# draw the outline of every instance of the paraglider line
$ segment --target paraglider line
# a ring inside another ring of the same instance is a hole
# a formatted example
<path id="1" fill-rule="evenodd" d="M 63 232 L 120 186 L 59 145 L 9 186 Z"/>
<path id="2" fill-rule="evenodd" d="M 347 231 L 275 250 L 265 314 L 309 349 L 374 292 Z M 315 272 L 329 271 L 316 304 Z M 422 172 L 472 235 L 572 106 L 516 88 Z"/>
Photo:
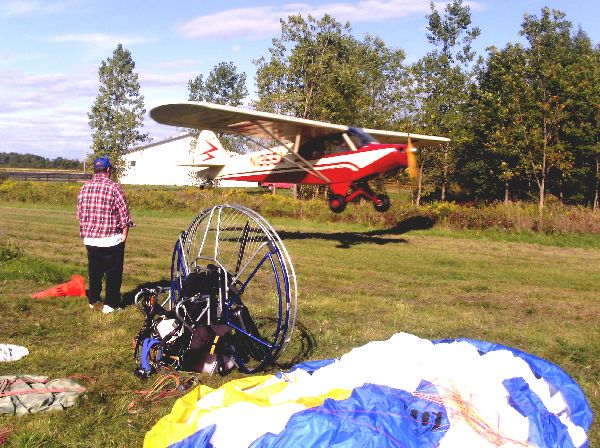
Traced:
<path id="1" fill-rule="evenodd" d="M 473 405 L 473 404 L 464 399 L 457 390 L 444 388 L 436 385 L 436 387 L 442 391 L 442 394 L 436 395 L 418 392 L 412 392 L 413 396 L 434 403 L 441 405 L 449 409 L 449 417 L 455 417 L 461 419 L 471 427 L 475 432 L 495 446 L 501 446 L 508 443 L 524 447 L 534 447 L 529 443 L 515 440 L 500 433 L 489 424 L 485 420 Z"/>
<path id="2" fill-rule="evenodd" d="M 328 410 L 320 408 L 308 408 L 307 411 L 319 412 L 333 415 L 347 413 L 357 413 L 389 416 L 403 418 L 409 418 L 405 415 L 381 411 L 355 410 Z M 407 446 L 387 432 L 376 427 L 370 424 L 356 419 L 348 418 L 344 420 L 352 422 L 358 426 L 362 426 L 380 433 L 392 441 L 400 448 L 406 448 Z"/>

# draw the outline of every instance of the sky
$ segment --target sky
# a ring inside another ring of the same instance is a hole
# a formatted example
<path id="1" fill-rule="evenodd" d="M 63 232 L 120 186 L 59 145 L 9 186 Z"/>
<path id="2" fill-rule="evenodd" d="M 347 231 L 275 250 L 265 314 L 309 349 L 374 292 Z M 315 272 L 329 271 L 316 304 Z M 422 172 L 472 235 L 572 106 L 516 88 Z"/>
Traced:
<path id="1" fill-rule="evenodd" d="M 201 73 L 205 78 L 219 62 L 234 62 L 239 72 L 246 73 L 249 93 L 254 96 L 256 66 L 253 61 L 263 56 L 268 57 L 273 38 L 280 37 L 280 19 L 292 14 L 311 14 L 318 18 L 327 12 L 339 21 L 350 23 L 353 35 L 361 40 L 368 33 L 382 38 L 390 48 L 405 50 L 407 63 L 412 63 L 432 50 L 427 41 L 426 16 L 430 11 L 430 0 L 343 0 L 275 1 L 266 0 L 222 1 L 181 0 L 174 2 L 159 0 L 0 0 L 0 152 L 32 153 L 52 159 L 59 157 L 82 160 L 91 149 L 91 131 L 87 116 L 99 90 L 98 69 L 102 61 L 106 61 L 119 43 L 131 52 L 147 111 L 163 103 L 186 101 L 188 96 L 187 83 Z M 582 28 L 597 45 L 600 41 L 600 1 L 594 0 L 465 0 L 471 9 L 472 23 L 483 31 L 473 45 L 478 54 L 485 55 L 485 49 L 492 45 L 501 48 L 508 44 L 522 41 L 519 32 L 524 14 L 540 16 L 543 6 L 564 11 L 575 29 Z M 143 128 L 155 142 L 176 134 L 175 128 L 157 124 L 146 114 Z M 438 10 L 443 10 L 444 3 L 435 1 Z"/>

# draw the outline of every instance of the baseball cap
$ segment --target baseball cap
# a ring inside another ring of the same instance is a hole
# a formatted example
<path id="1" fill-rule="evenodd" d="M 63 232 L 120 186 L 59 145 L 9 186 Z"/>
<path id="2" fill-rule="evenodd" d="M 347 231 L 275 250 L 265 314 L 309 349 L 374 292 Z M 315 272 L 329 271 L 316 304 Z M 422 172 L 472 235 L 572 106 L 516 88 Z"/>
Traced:
<path id="1" fill-rule="evenodd" d="M 108 157 L 104 156 L 105 157 L 99 157 L 95 159 L 93 163 L 94 167 L 94 170 L 100 170 L 105 169 L 112 166 L 110 162 Z"/>

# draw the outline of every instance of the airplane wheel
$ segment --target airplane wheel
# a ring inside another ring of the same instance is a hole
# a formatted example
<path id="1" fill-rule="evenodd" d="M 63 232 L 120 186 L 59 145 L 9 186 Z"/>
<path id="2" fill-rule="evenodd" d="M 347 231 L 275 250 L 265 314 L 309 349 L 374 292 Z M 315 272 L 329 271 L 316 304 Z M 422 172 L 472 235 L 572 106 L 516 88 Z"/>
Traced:
<path id="1" fill-rule="evenodd" d="M 388 196 L 383 194 L 379 194 L 381 195 L 377 195 L 377 197 L 381 202 L 381 204 L 377 205 L 379 204 L 374 203 L 374 208 L 379 212 L 383 212 L 387 211 L 390 207 L 391 205 L 390 200 Z"/>
<path id="2" fill-rule="evenodd" d="M 346 206 L 346 201 L 344 197 L 340 195 L 332 194 L 329 198 L 329 206 L 332 212 L 336 213 L 340 213 L 345 210 Z"/>

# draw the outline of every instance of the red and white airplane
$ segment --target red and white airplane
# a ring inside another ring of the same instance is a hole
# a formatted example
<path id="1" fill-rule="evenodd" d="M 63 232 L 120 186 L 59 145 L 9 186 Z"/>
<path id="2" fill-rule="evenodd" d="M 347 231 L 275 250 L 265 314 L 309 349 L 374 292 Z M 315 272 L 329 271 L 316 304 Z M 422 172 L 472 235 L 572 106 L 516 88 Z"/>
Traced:
<path id="1" fill-rule="evenodd" d="M 347 203 L 361 197 L 372 201 L 376 210 L 383 212 L 390 208 L 389 196 L 382 194 L 376 195 L 368 184 L 369 180 L 398 169 L 408 169 L 410 175 L 416 172 L 416 147 L 437 145 L 449 142 L 449 138 L 391 131 L 358 128 L 283 115 L 204 102 L 186 102 L 158 106 L 150 111 L 151 117 L 159 123 L 185 128 L 202 130 L 197 143 L 202 145 L 199 156 L 191 162 L 181 164 L 206 168 L 202 175 L 208 179 L 323 185 L 329 185 L 329 207 L 337 214 L 345 209 Z M 261 141 L 276 142 L 279 146 L 272 147 L 263 143 L 265 149 L 238 156 L 229 157 L 213 132 L 253 137 Z"/>

